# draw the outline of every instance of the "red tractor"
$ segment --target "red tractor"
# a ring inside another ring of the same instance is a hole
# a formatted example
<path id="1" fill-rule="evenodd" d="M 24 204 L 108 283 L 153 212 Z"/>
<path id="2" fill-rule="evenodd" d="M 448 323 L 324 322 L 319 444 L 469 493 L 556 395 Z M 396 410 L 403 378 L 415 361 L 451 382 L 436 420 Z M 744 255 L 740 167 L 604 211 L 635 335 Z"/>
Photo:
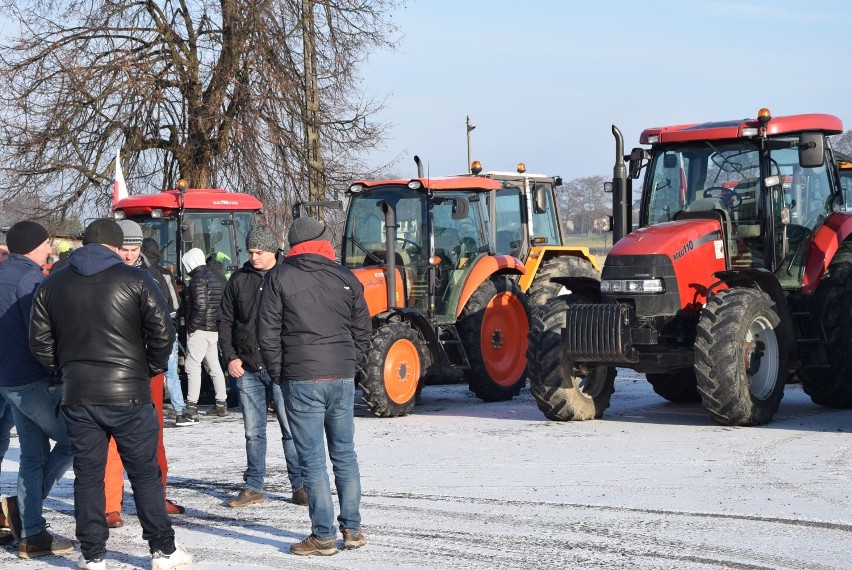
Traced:
<path id="1" fill-rule="evenodd" d="M 341 247 L 341 262 L 354 271 L 363 285 L 373 321 L 373 334 L 366 360 L 357 378 L 369 411 L 380 417 L 401 416 L 412 412 L 419 389 L 450 371 L 461 371 L 475 395 L 485 401 L 509 400 L 517 394 L 526 382 L 526 349 L 530 309 L 514 278 L 524 273 L 523 262 L 512 256 L 495 254 L 495 228 L 487 222 L 495 217 L 496 200 L 491 199 L 502 187 L 498 181 L 467 176 L 438 178 L 424 177 L 420 167 L 418 178 L 354 183 L 348 191 L 347 217 Z"/>
<path id="2" fill-rule="evenodd" d="M 814 402 L 829 407 L 852 408 L 852 212 L 845 211 L 838 167 L 828 136 L 843 132 L 841 120 L 831 115 L 809 114 L 774 118 L 763 108 L 755 119 L 645 129 L 640 140 L 651 148 L 636 148 L 625 158 L 621 133 L 613 126 L 617 158 L 612 186 L 615 244 L 606 259 L 599 286 L 592 281 L 548 302 L 534 317 L 529 350 L 531 390 L 545 416 L 557 420 L 588 419 L 602 415 L 614 391 L 615 366 L 642 371 L 657 393 L 670 401 L 701 402 L 714 420 L 725 425 L 757 425 L 769 422 L 777 410 L 788 378 L 798 378 Z M 638 229 L 631 232 L 632 183 L 647 166 L 639 209 Z"/>

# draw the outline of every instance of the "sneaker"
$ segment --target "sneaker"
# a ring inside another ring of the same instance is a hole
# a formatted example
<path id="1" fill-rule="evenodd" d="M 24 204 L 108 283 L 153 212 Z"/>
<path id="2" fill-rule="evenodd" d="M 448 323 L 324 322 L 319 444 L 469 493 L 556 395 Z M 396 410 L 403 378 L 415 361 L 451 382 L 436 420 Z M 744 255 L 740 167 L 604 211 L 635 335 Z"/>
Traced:
<path id="1" fill-rule="evenodd" d="M 188 416 L 195 421 L 199 421 L 200 416 L 199 415 L 197 405 L 196 403 L 188 403 L 184 411 L 184 415 Z"/>
<path id="2" fill-rule="evenodd" d="M 18 554 L 19 558 L 28 559 L 49 555 L 55 555 L 71 553 L 74 549 L 73 544 L 70 540 L 57 536 L 52 535 L 47 529 L 37 534 L 29 537 L 25 537 L 20 540 Z"/>
<path id="3" fill-rule="evenodd" d="M 207 412 L 207 416 L 225 417 L 229 415 L 227 405 L 223 402 L 217 402 L 211 410 Z"/>
<path id="4" fill-rule="evenodd" d="M 308 496 L 306 490 L 302 487 L 296 489 L 292 492 L 291 503 L 302 506 L 309 506 Z"/>
<path id="5" fill-rule="evenodd" d="M 175 426 L 182 427 L 194 425 L 200 422 L 199 420 L 188 415 L 184 413 L 176 416 Z"/>
<path id="6" fill-rule="evenodd" d="M 354 531 L 347 529 L 343 529 L 343 543 L 345 549 L 357 549 L 366 544 L 366 540 L 360 529 Z"/>
<path id="7" fill-rule="evenodd" d="M 84 570 L 106 570 L 106 565 L 105 560 L 101 558 L 97 558 L 89 560 L 87 560 L 82 554 L 77 561 L 77 568 Z"/>
<path id="8" fill-rule="evenodd" d="M 167 514 L 173 515 L 176 514 L 184 514 L 186 509 L 184 507 L 177 504 L 168 499 L 165 499 L 165 506 Z"/>
<path id="9" fill-rule="evenodd" d="M 317 555 L 328 556 L 336 554 L 338 551 L 335 537 L 323 540 L 312 534 L 302 541 L 291 546 L 290 551 L 292 554 L 306 556 Z"/>
<path id="10" fill-rule="evenodd" d="M 193 560 L 193 556 L 185 550 L 182 546 L 175 544 L 175 550 L 170 555 L 158 550 L 152 553 L 152 570 L 167 570 L 187 565 L 192 564 Z"/>
<path id="11" fill-rule="evenodd" d="M 20 516 L 20 512 L 18 508 L 16 496 L 6 496 L 0 502 L 0 507 L 2 507 L 2 511 L 9 529 L 15 540 L 20 540 L 22 524 Z"/>
<path id="12" fill-rule="evenodd" d="M 106 514 L 106 520 L 108 528 L 119 528 L 123 526 L 124 522 L 121 516 L 120 512 L 110 512 Z"/>
<path id="13" fill-rule="evenodd" d="M 264 502 L 264 494 L 248 488 L 242 489 L 237 497 L 228 500 L 226 503 L 228 507 L 235 508 L 244 507 L 250 505 Z"/>

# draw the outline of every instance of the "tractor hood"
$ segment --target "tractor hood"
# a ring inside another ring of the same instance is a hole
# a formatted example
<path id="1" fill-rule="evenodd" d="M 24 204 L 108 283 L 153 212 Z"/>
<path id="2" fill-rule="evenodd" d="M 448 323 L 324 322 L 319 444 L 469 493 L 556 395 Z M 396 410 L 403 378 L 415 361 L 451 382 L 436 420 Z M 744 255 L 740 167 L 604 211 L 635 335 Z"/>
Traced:
<path id="1" fill-rule="evenodd" d="M 610 255 L 632 255 L 652 253 L 668 255 L 674 262 L 687 261 L 692 257 L 692 253 L 698 250 L 705 244 L 711 244 L 714 248 L 712 257 L 724 261 L 724 250 L 720 223 L 714 220 L 706 219 L 691 219 L 663 223 L 639 229 L 627 235 L 611 249 Z"/>

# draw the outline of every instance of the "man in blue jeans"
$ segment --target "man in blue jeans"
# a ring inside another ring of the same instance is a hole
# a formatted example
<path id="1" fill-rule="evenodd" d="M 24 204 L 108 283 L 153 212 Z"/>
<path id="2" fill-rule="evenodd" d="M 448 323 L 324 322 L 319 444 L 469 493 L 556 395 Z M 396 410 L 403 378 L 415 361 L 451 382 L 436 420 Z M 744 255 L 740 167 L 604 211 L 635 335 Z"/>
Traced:
<path id="1" fill-rule="evenodd" d="M 359 548 L 366 543 L 361 527 L 360 504 L 361 492 L 359 468 L 354 447 L 354 377 L 357 364 L 368 348 L 371 334 L 371 319 L 361 284 L 350 270 L 335 262 L 335 251 L 325 236 L 325 223 L 309 218 L 296 218 L 287 235 L 292 248 L 284 262 L 269 271 L 259 303 L 257 333 L 261 356 L 272 380 L 281 383 L 286 407 L 308 497 L 312 527 L 310 536 L 291 547 L 291 553 L 299 555 L 331 555 L 337 552 L 334 508 L 326 466 L 325 442 L 332 463 L 340 509 L 337 519 L 345 549 Z"/>
<path id="2" fill-rule="evenodd" d="M 219 345 L 230 376 L 235 379 L 243 413 L 246 444 L 247 466 L 244 475 L 245 486 L 237 496 L 226 501 L 230 508 L 242 507 L 264 501 L 263 487 L 266 468 L 267 432 L 267 392 L 271 391 L 277 419 L 281 430 L 283 447 L 292 494 L 291 502 L 307 506 L 308 500 L 303 484 L 296 449 L 291 435 L 280 385 L 272 383 L 259 354 L 256 336 L 256 322 L 257 304 L 267 272 L 276 265 L 277 241 L 272 231 L 265 225 L 256 225 L 247 234 L 246 247 L 250 260 L 231 276 L 224 291 L 219 314 Z"/>
<path id="3" fill-rule="evenodd" d="M 47 523 L 43 515 L 43 502 L 57 481 L 61 479 L 72 463 L 71 446 L 64 421 L 57 414 L 57 408 L 62 392 L 62 386 L 30 353 L 28 342 L 30 312 L 35 292 L 45 278 L 41 270 L 51 251 L 46 228 L 32 221 L 21 221 L 11 227 L 6 235 L 10 258 L 0 268 L 0 356 L 0 395 L 9 403 L 19 439 L 20 457 L 16 496 L 2 499 L 3 510 L 13 535 L 20 540 L 18 554 L 22 558 L 32 558 L 54 554 L 64 554 L 74 551 L 70 540 L 53 535 L 46 529 Z M 51 440 L 57 442 L 51 450 Z"/>

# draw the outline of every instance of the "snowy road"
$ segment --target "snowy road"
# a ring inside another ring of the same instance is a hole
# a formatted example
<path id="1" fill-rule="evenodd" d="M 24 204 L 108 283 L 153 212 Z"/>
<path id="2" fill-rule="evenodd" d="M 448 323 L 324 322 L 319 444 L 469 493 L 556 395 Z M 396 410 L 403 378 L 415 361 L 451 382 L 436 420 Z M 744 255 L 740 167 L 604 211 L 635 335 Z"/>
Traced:
<path id="1" fill-rule="evenodd" d="M 324 558 L 296 558 L 288 553 L 289 545 L 303 537 L 310 528 L 306 509 L 289 504 L 289 490 L 279 446 L 270 446 L 267 502 L 237 511 L 224 507 L 223 500 L 239 490 L 245 461 L 240 414 L 203 421 L 198 427 L 166 429 L 170 467 L 170 498 L 188 507 L 187 515 L 173 517 L 179 541 L 197 556 L 196 568 L 520 568 L 824 569 L 852 568 L 852 412 L 829 410 L 813 405 L 798 385 L 788 387 L 774 423 L 759 428 L 732 428 L 715 425 L 698 405 L 673 405 L 658 398 L 641 376 L 621 370 L 611 408 L 603 420 L 565 424 L 544 420 L 527 390 L 515 401 L 483 405 L 459 385 L 427 387 L 414 416 L 387 420 L 374 419 L 359 405 L 356 412 L 357 446 L 362 470 L 364 527 L 367 547 Z M 108 562 L 110 568 L 149 567 L 137 517 L 129 514 L 126 526 L 112 532 Z M 72 477 L 69 473 L 46 504 L 53 531 L 73 537 Z M 77 555 L 19 562 L 11 549 L 0 549 L 0 568 L 73 568 Z M 11 492 L 19 454 L 15 438 L 0 475 L 0 491 Z"/>

